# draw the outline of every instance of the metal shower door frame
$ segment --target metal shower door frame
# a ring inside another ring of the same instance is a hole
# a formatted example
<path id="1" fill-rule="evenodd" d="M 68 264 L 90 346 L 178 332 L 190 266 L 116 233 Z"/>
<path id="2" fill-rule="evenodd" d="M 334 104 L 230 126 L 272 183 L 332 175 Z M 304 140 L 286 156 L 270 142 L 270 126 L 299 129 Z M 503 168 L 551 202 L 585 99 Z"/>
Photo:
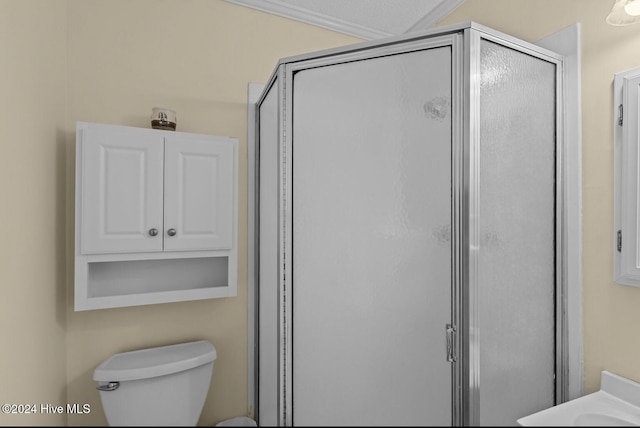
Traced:
<path id="1" fill-rule="evenodd" d="M 474 351 L 480 343 L 475 341 L 471 333 L 477 326 L 478 312 L 473 303 L 478 299 L 474 294 L 479 238 L 478 210 L 479 90 L 479 68 L 480 40 L 485 39 L 556 64 L 556 311 L 556 402 L 561 403 L 569 398 L 569 362 L 567 306 L 567 268 L 564 262 L 567 252 L 566 225 L 565 152 L 563 109 L 564 105 L 563 56 L 475 23 L 466 23 L 409 36 L 401 36 L 308 54 L 281 60 L 272 75 L 257 105 L 258 107 L 275 84 L 281 104 L 279 122 L 279 169 L 278 268 L 279 339 L 278 348 L 278 425 L 289 426 L 293 425 L 292 368 L 292 322 L 289 318 L 292 313 L 292 267 L 291 263 L 292 245 L 291 199 L 292 195 L 292 127 L 291 116 L 293 95 L 291 85 L 293 74 L 303 69 L 403 52 L 407 49 L 419 50 L 442 42 L 452 46 L 452 215 L 452 323 L 458 327 L 454 342 L 459 356 L 456 364 L 452 364 L 452 422 L 454 426 L 479 424 L 479 406 L 480 394 L 478 353 Z M 259 143 L 256 152 L 256 170 L 259 170 Z M 256 196 L 259 195 L 259 174 L 257 174 Z M 259 284 L 259 269 L 256 270 L 255 284 Z M 258 368 L 259 348 L 255 355 Z M 256 407 L 259 412 L 259 403 L 256 394 Z M 259 129 L 259 113 L 255 124 Z M 260 381 L 256 375 L 256 391 Z M 256 318 L 256 333 L 260 329 Z M 256 215 L 256 231 L 259 224 Z"/>

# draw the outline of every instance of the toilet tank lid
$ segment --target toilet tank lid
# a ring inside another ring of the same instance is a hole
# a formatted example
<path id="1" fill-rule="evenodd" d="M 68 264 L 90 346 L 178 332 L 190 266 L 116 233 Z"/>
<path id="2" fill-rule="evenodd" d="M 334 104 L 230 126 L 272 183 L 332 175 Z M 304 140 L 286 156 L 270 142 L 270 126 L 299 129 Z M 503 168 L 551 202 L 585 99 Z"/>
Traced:
<path id="1" fill-rule="evenodd" d="M 186 370 L 206 364 L 215 360 L 217 356 L 214 346 L 206 340 L 192 342 L 126 352 L 113 355 L 101 363 L 94 371 L 93 379 L 97 381 L 125 381 L 149 378 L 170 374 Z"/>

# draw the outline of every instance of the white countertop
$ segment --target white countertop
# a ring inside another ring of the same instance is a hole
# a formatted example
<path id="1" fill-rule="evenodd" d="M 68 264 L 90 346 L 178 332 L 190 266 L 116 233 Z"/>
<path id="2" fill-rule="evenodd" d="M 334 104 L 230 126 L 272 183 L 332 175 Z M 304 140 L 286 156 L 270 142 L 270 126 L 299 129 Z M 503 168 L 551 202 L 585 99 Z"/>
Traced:
<path id="1" fill-rule="evenodd" d="M 601 390 L 522 418 L 516 421 L 522 426 L 640 426 L 640 384 L 606 371 L 602 371 Z"/>

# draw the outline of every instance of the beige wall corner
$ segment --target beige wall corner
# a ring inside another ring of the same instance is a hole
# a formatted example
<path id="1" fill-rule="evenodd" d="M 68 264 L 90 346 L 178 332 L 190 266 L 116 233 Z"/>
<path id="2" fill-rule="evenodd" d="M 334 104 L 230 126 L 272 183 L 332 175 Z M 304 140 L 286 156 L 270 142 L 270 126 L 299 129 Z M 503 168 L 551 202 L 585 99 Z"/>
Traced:
<path id="1" fill-rule="evenodd" d="M 0 69 L 0 110 L 2 161 L 0 169 L 0 218 L 3 225 L 3 235 L 0 250 L 0 283 L 3 295 L 0 301 L 0 325 L 2 329 L 2 351 L 0 355 L 0 403 L 16 405 L 0 412 L 0 425 L 65 425 L 66 414 L 47 412 L 47 405 L 66 406 L 66 358 L 65 331 L 66 306 L 65 263 L 65 134 L 66 0 L 44 2 L 36 0 L 4 1 L 0 3 L 0 50 L 3 54 L 3 65 Z"/>

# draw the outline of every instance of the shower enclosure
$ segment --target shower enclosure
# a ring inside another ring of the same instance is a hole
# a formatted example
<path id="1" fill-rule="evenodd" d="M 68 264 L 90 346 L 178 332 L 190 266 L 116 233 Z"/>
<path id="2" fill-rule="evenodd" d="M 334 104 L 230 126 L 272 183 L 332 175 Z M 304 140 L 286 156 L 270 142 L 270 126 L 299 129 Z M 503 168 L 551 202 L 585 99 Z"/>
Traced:
<path id="1" fill-rule="evenodd" d="M 256 409 L 259 425 L 515 425 L 517 419 L 565 400 L 564 314 L 561 132 L 562 56 L 471 22 L 433 31 L 370 42 L 280 60 L 257 105 L 256 179 L 257 199 L 257 361 Z"/>

